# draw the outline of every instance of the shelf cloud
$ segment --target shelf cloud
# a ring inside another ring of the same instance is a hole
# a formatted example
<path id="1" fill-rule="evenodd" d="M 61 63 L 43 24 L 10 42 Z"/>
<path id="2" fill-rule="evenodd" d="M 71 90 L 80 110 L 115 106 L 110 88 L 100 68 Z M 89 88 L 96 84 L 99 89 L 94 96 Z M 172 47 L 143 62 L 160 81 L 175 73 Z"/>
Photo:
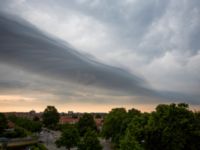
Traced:
<path id="1" fill-rule="evenodd" d="M 101 86 L 99 87 L 122 90 L 135 93 L 144 93 L 148 90 L 142 86 L 146 84 L 145 80 L 126 71 L 122 69 L 105 65 L 94 60 L 85 55 L 80 53 L 72 48 L 64 44 L 60 41 L 47 35 L 22 19 L 13 19 L 13 16 L 9 16 L 1 15 L 0 22 L 0 50 L 0 58 L 1 62 L 18 67 L 31 72 L 36 72 L 43 75 L 53 77 L 59 80 L 69 80 L 73 82 L 88 85 Z"/>
<path id="2" fill-rule="evenodd" d="M 200 80 L 199 76 L 200 50 L 199 39 L 200 31 L 199 27 L 200 23 L 199 15 L 200 9 L 199 0 L 194 0 L 186 2 L 171 0 L 167 0 L 159 1 L 151 0 L 147 2 L 138 0 L 114 1 L 82 0 L 69 1 L 61 0 L 56 1 L 50 0 L 39 1 L 19 0 L 21 1 L 0 0 L 1 4 L 0 9 L 0 94 L 22 94 L 23 92 L 31 94 L 35 93 L 40 100 L 40 93 L 49 94 L 60 101 L 85 101 L 97 103 L 113 103 L 118 100 L 121 103 L 131 102 L 140 103 L 149 103 L 181 101 L 199 105 L 199 98 Z"/>

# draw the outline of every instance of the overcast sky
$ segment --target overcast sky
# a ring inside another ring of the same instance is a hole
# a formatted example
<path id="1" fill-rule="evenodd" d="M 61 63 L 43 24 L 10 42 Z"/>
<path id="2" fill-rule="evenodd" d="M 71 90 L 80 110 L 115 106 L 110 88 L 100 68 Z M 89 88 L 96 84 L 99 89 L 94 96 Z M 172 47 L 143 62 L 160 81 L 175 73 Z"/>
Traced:
<path id="1" fill-rule="evenodd" d="M 0 111 L 26 111 L 30 109 L 43 110 L 46 105 L 54 105 L 58 107 L 60 111 L 67 111 L 67 109 L 73 109 L 76 111 L 107 111 L 112 107 L 118 106 L 129 107 L 137 106 L 145 110 L 160 103 L 185 102 L 194 106 L 198 109 L 200 102 L 200 30 L 200 0 L 122 0 L 17 0 L 0 0 Z"/>

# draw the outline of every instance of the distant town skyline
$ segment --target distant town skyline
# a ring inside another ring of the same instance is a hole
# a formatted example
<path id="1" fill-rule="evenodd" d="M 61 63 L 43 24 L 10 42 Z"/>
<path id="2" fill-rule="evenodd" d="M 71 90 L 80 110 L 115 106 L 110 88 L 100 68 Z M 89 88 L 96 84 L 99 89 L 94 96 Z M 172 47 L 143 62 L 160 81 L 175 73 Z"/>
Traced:
<path id="1" fill-rule="evenodd" d="M 115 107 L 135 108 L 144 111 L 153 111 L 156 106 L 161 103 L 177 103 L 182 102 L 190 104 L 191 109 L 200 110 L 200 43 L 199 45 L 200 37 L 200 1 L 196 0 L 186 1 L 167 0 L 159 1 L 155 0 L 147 1 L 136 0 L 114 1 L 84 0 L 45 0 L 41 1 L 17 0 L 0 0 L 1 5 L 0 8 L 0 111 L 27 111 L 33 109 L 37 111 L 42 111 L 48 105 L 54 105 L 60 112 L 66 110 L 73 110 L 79 112 L 107 112 Z"/>

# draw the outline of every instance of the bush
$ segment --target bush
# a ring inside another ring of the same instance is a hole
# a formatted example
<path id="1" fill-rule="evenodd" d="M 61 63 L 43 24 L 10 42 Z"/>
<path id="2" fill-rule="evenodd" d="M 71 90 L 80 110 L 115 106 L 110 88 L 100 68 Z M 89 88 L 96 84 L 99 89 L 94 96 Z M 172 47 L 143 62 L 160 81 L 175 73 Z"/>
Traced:
<path id="1" fill-rule="evenodd" d="M 42 127 L 42 123 L 38 121 L 33 121 L 26 118 L 19 117 L 13 116 L 9 116 L 9 119 L 16 125 L 25 129 L 31 132 L 40 132 Z"/>

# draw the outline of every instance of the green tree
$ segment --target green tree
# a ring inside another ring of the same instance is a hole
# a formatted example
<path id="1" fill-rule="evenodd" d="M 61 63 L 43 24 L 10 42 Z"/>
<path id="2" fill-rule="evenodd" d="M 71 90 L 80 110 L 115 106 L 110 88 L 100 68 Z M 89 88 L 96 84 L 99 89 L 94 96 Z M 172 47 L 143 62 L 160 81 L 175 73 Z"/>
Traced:
<path id="1" fill-rule="evenodd" d="M 35 122 L 40 121 L 40 118 L 38 116 L 34 116 L 33 119 L 33 121 L 37 121 Z"/>
<path id="2" fill-rule="evenodd" d="M 95 117 L 97 119 L 101 119 L 103 117 L 99 114 L 96 114 Z"/>
<path id="3" fill-rule="evenodd" d="M 121 137 L 122 136 L 123 136 L 125 131 L 124 126 L 124 121 L 127 117 L 127 114 L 125 109 L 123 108 L 115 108 L 114 110 L 113 108 L 105 118 L 104 123 L 102 130 L 102 135 L 107 139 L 111 138 L 112 142 L 117 146 L 119 145 L 119 141 Z"/>
<path id="4" fill-rule="evenodd" d="M 96 124 L 92 115 L 87 113 L 84 113 L 86 114 L 82 114 L 84 115 L 80 118 L 78 123 L 77 124 L 78 129 L 81 137 L 82 136 L 86 133 L 86 131 L 89 129 L 94 130 L 96 131 L 97 129 Z"/>
<path id="5" fill-rule="evenodd" d="M 77 146 L 77 145 L 79 141 L 79 136 L 78 131 L 73 125 L 72 125 L 65 126 L 65 129 L 63 129 L 61 136 L 56 142 L 57 147 L 59 147 L 63 146 L 67 149 L 70 150 L 70 148 Z"/>
<path id="6" fill-rule="evenodd" d="M 27 131 L 23 128 L 19 127 L 15 127 L 14 132 L 14 136 L 17 137 L 26 137 L 27 135 Z"/>
<path id="7" fill-rule="evenodd" d="M 31 146 L 30 149 L 33 150 L 47 150 L 47 148 L 42 144 L 37 143 L 37 144 Z"/>
<path id="8" fill-rule="evenodd" d="M 0 113 L 0 136 L 3 132 L 5 128 L 6 130 L 7 126 L 7 120 L 4 114 L 2 113 Z"/>
<path id="9" fill-rule="evenodd" d="M 43 122 L 46 127 L 51 129 L 55 129 L 56 126 L 59 121 L 60 116 L 57 110 L 54 106 L 47 106 L 47 107 L 44 111 L 42 116 Z"/>
<path id="10" fill-rule="evenodd" d="M 9 131 L 5 131 L 2 136 L 8 138 L 19 138 L 26 137 L 29 133 L 27 130 L 21 127 L 16 126 L 14 129 L 14 130 Z"/>
<path id="11" fill-rule="evenodd" d="M 128 111 L 126 115 L 127 116 L 123 118 L 121 128 L 121 136 L 123 136 L 124 135 L 126 130 L 128 126 L 134 118 L 142 115 L 142 113 L 138 110 L 134 108 L 133 108 L 129 110 Z"/>
<path id="12" fill-rule="evenodd" d="M 103 127 L 103 135 L 107 138 L 111 138 L 113 143 L 122 150 L 136 149 L 157 150 L 163 149 L 164 150 L 195 150 L 199 149 L 200 145 L 200 112 L 193 112 L 189 109 L 189 105 L 184 103 L 178 104 L 172 104 L 168 105 L 164 104 L 161 104 L 156 107 L 156 111 L 149 113 L 142 113 L 134 109 L 130 110 L 127 114 L 124 109 L 114 109 L 106 116 Z"/>
<path id="13" fill-rule="evenodd" d="M 149 115 L 147 113 L 141 114 L 140 112 L 140 115 L 135 115 L 132 118 L 131 122 L 129 123 L 124 136 L 120 142 L 120 149 L 124 150 L 127 149 L 127 150 L 132 148 L 135 149 L 143 149 L 144 146 L 143 145 L 145 137 L 145 128 L 147 124 Z"/>
<path id="14" fill-rule="evenodd" d="M 83 138 L 79 144 L 78 146 L 78 150 L 102 150 L 102 147 L 99 140 L 98 139 L 96 132 L 94 130 L 88 129 Z"/>
<path id="15" fill-rule="evenodd" d="M 199 143 L 200 139 L 200 110 L 199 112 L 195 112 L 194 115 L 194 122 L 192 126 L 192 130 L 190 132 L 190 137 L 187 142 L 190 143 L 192 143 L 187 145 L 186 146 L 186 148 L 189 150 L 195 150 L 199 148 L 200 146 L 200 141 Z M 188 147 L 189 145 L 189 148 L 187 148 Z"/>
<path id="16" fill-rule="evenodd" d="M 200 143 L 195 140 L 196 139 L 200 140 L 200 133 L 199 135 L 200 128 L 196 121 L 199 119 L 195 119 L 195 116 L 193 112 L 188 109 L 188 105 L 183 103 L 177 105 L 176 104 L 164 105 L 164 104 L 156 106 L 156 112 L 153 112 L 150 117 L 146 130 L 145 147 L 149 150 L 157 150 L 161 149 L 166 150 L 194 150 L 199 148 L 200 147 Z"/>
<path id="17" fill-rule="evenodd" d="M 126 133 L 125 137 L 120 141 L 120 150 L 143 150 L 143 149 L 139 143 L 136 139 L 130 132 L 129 129 Z"/>
<path id="18" fill-rule="evenodd" d="M 140 116 L 141 114 L 142 113 L 138 110 L 134 108 L 133 108 L 129 110 L 128 111 L 128 115 L 129 117 Z"/>
<path id="19" fill-rule="evenodd" d="M 12 115 L 8 117 L 10 121 L 11 120 L 16 125 L 25 129 L 31 132 L 40 132 L 42 127 L 42 123 L 39 121 L 33 121 L 27 118 L 17 117 L 13 115 Z"/>

